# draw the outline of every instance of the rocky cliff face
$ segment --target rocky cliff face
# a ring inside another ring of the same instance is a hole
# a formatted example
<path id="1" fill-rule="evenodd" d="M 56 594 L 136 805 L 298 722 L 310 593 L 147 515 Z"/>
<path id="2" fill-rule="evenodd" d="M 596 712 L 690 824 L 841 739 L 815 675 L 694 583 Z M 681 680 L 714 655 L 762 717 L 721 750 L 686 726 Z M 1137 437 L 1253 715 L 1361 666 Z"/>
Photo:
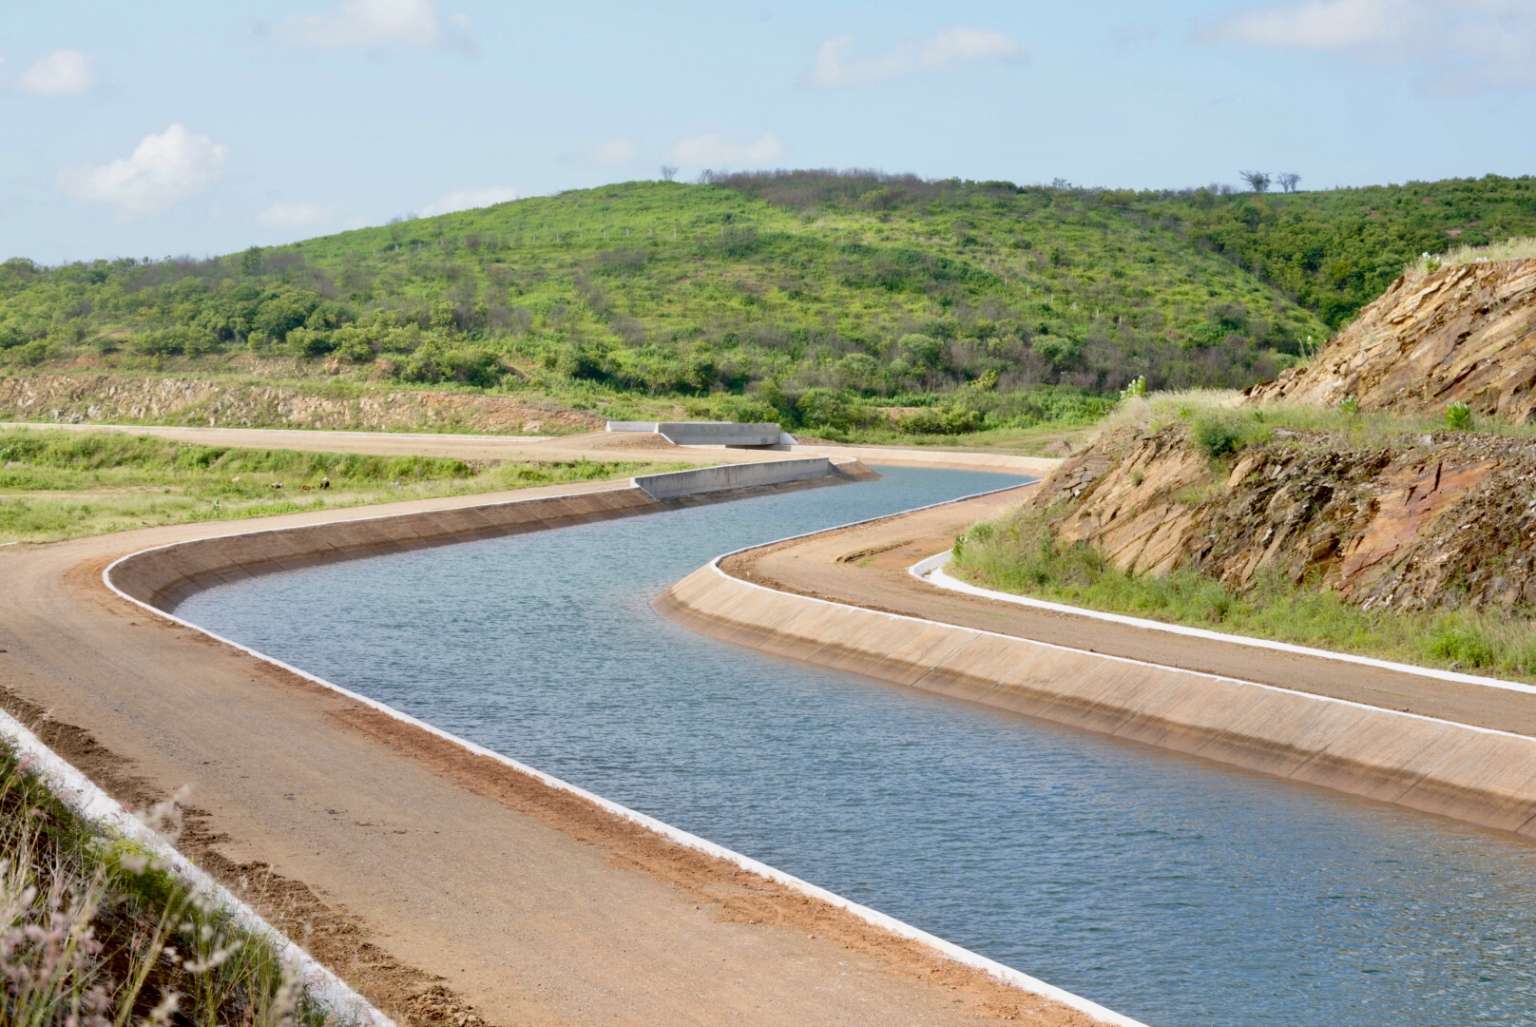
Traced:
<path id="1" fill-rule="evenodd" d="M 1190 424 L 1177 423 L 1159 430 L 1124 428 L 1105 436 L 1056 471 L 1033 500 L 1061 542 L 1092 544 L 1120 569 L 1155 574 L 1192 567 L 1241 590 L 1268 572 L 1319 584 L 1361 605 L 1419 609 L 1462 605 L 1507 610 L 1536 608 L 1536 439 L 1456 432 L 1404 435 L 1385 425 L 1374 442 L 1353 441 L 1371 434 L 1273 429 L 1268 438 L 1216 463 L 1192 440 Z M 1451 402 L 1465 402 L 1475 413 L 1523 424 L 1536 419 L 1536 259 L 1459 266 L 1400 279 L 1330 343 L 1310 366 L 1249 390 L 1245 402 L 1334 407 L 1353 396 L 1368 424 L 1372 412 L 1439 415 Z"/>
<path id="2" fill-rule="evenodd" d="M 47 375 L 0 378 L 0 419 L 42 421 L 113 421 L 225 427 L 276 427 L 365 430 L 448 430 L 518 434 L 554 433 L 599 428 L 604 422 L 592 414 L 537 405 L 511 396 L 416 391 L 366 392 L 351 397 L 316 394 L 292 387 L 188 379 L 99 375 Z"/>
<path id="3" fill-rule="evenodd" d="M 1352 395 L 1363 411 L 1439 412 L 1452 402 L 1466 402 L 1474 412 L 1524 424 L 1536 418 L 1536 259 L 1452 266 L 1420 277 L 1404 276 L 1368 307 L 1307 366 L 1249 390 L 1249 399 L 1335 406 Z"/>
<path id="4" fill-rule="evenodd" d="M 1181 424 L 1148 434 L 1129 430 L 1105 439 L 1057 469 L 1032 502 L 1051 517 L 1059 541 L 1091 543 L 1123 570 L 1155 573 L 1191 566 L 1241 590 L 1263 572 L 1321 584 L 1362 605 L 1418 609 L 1462 605 L 1508 609 L 1536 604 L 1536 441 L 1448 432 L 1366 447 L 1347 444 L 1328 434 L 1278 431 L 1270 441 L 1246 448 L 1228 463 L 1214 465 L 1189 440 Z"/>

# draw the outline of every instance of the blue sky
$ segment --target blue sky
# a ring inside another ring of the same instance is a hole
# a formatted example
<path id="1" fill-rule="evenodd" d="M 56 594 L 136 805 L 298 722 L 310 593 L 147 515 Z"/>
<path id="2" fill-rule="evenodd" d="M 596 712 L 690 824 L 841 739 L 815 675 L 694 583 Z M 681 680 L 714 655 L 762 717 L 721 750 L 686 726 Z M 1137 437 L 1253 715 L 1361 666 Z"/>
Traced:
<path id="1" fill-rule="evenodd" d="M 1240 167 L 1298 171 L 1308 187 L 1536 171 L 1536 2 L 1526 0 L 1180 0 L 1176 2 L 982 3 L 876 8 L 854 3 L 581 3 L 533 5 L 465 0 L 350 0 L 97 2 L 10 0 L 0 5 L 0 253 L 51 262 L 100 256 L 206 255 L 479 203 L 656 175 L 661 164 L 679 165 L 684 180 L 707 168 L 859 166 L 943 176 L 1144 187 L 1236 182 Z"/>

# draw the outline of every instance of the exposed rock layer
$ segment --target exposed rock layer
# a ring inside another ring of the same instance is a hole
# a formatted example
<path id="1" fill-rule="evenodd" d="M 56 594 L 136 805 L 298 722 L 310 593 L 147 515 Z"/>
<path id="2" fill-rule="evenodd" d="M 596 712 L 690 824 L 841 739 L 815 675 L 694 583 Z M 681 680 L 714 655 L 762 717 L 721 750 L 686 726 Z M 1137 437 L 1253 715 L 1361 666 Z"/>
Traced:
<path id="1" fill-rule="evenodd" d="M 100 421 L 230 427 L 273 427 L 366 430 L 448 430 L 534 434 L 602 428 L 603 420 L 591 414 L 543 406 L 515 396 L 427 391 L 361 392 L 355 395 L 324 395 L 289 386 L 207 380 L 109 375 L 44 375 L 0 378 L 0 419 L 73 422 Z"/>
<path id="2" fill-rule="evenodd" d="M 1036 509 L 1050 510 L 1059 541 L 1091 543 L 1120 569 L 1154 574 L 1190 566 L 1241 589 L 1266 572 L 1320 582 L 1357 603 L 1415 609 L 1463 604 L 1508 609 L 1536 604 L 1536 440 L 1445 433 L 1365 446 L 1320 433 L 1279 432 L 1273 440 L 1245 449 L 1213 478 L 1213 464 L 1189 441 L 1182 425 L 1144 434 L 1131 431 L 1113 434 L 1058 468 L 1032 500 Z"/>
<path id="3" fill-rule="evenodd" d="M 1402 276 L 1324 348 L 1312 363 L 1248 390 L 1251 402 L 1286 401 L 1332 407 L 1353 396 L 1363 411 L 1440 412 L 1452 402 L 1464 402 L 1476 413 L 1524 423 L 1536 418 L 1536 259 L 1455 266 L 1417 277 Z"/>

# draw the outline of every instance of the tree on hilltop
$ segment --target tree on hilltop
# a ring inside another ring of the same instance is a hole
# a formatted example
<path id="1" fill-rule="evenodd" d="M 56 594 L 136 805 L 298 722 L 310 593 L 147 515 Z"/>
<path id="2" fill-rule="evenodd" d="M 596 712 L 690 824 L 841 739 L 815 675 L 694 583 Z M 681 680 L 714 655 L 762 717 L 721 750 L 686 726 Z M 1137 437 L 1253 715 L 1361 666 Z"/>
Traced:
<path id="1" fill-rule="evenodd" d="M 1240 176 L 1249 186 L 1254 193 L 1266 193 L 1271 185 L 1271 177 L 1267 172 L 1243 170 L 1239 172 Z"/>

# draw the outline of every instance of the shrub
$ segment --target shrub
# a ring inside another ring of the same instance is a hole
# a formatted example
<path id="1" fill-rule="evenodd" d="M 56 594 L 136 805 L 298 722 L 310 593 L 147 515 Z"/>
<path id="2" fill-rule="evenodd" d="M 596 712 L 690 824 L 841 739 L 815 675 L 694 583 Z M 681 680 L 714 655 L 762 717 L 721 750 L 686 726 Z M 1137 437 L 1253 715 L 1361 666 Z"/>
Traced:
<path id="1" fill-rule="evenodd" d="M 930 369 L 940 366 L 943 354 L 943 344 L 941 340 L 919 333 L 913 333 L 902 336 L 897 343 L 898 354 L 913 366 Z"/>
<path id="2" fill-rule="evenodd" d="M 1444 417 L 1446 425 L 1451 430 L 1460 431 L 1471 430 L 1473 419 L 1471 408 L 1465 402 L 1457 401 L 1450 404 L 1446 409 Z"/>
<path id="3" fill-rule="evenodd" d="M 1040 334 L 1031 341 L 1031 348 L 1034 353 L 1047 361 L 1055 368 L 1075 363 L 1081 352 L 1081 347 L 1078 342 L 1069 338 L 1048 334 Z"/>
<path id="4" fill-rule="evenodd" d="M 803 427 L 843 432 L 862 423 L 867 419 L 864 411 L 849 394 L 841 391 L 823 388 L 811 388 L 794 397 L 793 408 L 796 423 Z"/>
<path id="5" fill-rule="evenodd" d="M 899 422 L 899 428 L 905 433 L 918 434 L 957 435 L 981 430 L 985 422 L 984 416 L 980 411 L 958 404 L 953 403 L 942 406 L 925 408 Z"/>
<path id="6" fill-rule="evenodd" d="M 1493 665 L 1496 645 L 1475 625 L 1450 615 L 1441 619 L 1434 624 L 1426 641 L 1426 650 L 1433 658 L 1447 660 L 1461 666 L 1472 667 L 1481 667 Z"/>
<path id="7" fill-rule="evenodd" d="M 1216 415 L 1198 417 L 1193 424 L 1193 436 L 1200 449 L 1211 459 L 1216 459 L 1236 452 L 1242 448 L 1246 441 L 1240 425 L 1232 417 Z"/>
<path id="8" fill-rule="evenodd" d="M 428 384 L 454 382 L 481 387 L 490 387 L 498 383 L 501 375 L 501 367 L 496 354 L 482 348 L 464 347 L 445 349 L 435 345 L 426 345 L 410 356 L 398 370 L 398 375 L 402 380 Z"/>
<path id="9" fill-rule="evenodd" d="M 326 355 L 336 347 L 330 332 L 306 327 L 299 327 L 288 332 L 285 341 L 286 348 L 295 356 L 303 358 L 316 358 Z"/>

